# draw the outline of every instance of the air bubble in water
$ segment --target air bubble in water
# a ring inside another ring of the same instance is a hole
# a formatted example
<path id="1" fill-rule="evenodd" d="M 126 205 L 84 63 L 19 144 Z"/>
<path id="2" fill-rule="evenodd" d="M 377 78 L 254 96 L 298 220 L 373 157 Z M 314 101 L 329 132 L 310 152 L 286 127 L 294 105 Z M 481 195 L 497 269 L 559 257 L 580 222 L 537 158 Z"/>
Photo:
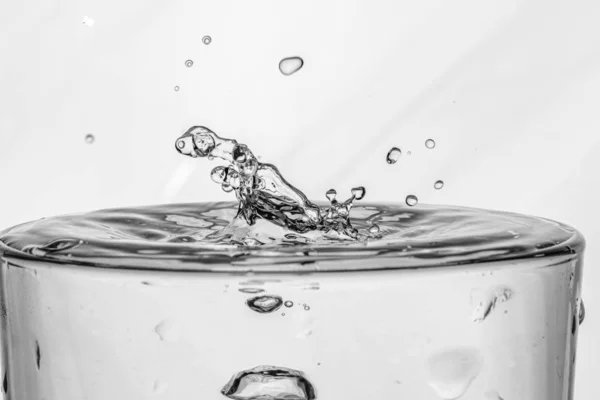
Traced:
<path id="1" fill-rule="evenodd" d="M 289 301 L 285 301 L 284 305 L 289 308 L 293 306 L 294 303 L 293 302 L 288 300 Z"/>
<path id="2" fill-rule="evenodd" d="M 401 155 L 401 150 L 396 147 L 392 147 L 394 148 L 390 149 L 388 153 L 387 152 L 386 160 L 388 164 L 395 164 Z"/>
<path id="3" fill-rule="evenodd" d="M 175 86 L 174 89 L 174 91 L 179 91 L 180 89 L 180 87 L 179 86 Z"/>
<path id="4" fill-rule="evenodd" d="M 366 191 L 364 187 L 361 186 L 359 187 L 352 188 L 351 192 L 353 196 L 354 196 L 356 200 L 360 200 L 363 199 L 366 193 Z"/>
<path id="5" fill-rule="evenodd" d="M 212 38 L 209 36 L 207 35 L 202 38 L 202 42 L 206 45 L 208 45 L 212 42 Z"/>
<path id="6" fill-rule="evenodd" d="M 417 196 L 413 195 L 408 195 L 405 200 L 407 205 L 410 206 L 414 206 L 418 204 L 418 200 Z"/>
<path id="7" fill-rule="evenodd" d="M 178 325 L 174 321 L 170 320 L 163 320 L 155 327 L 155 331 L 161 340 L 169 342 L 176 342 L 179 338 L 180 334 L 180 330 Z"/>
<path id="8" fill-rule="evenodd" d="M 283 302 L 282 298 L 278 296 L 272 295 L 264 295 L 248 299 L 246 303 L 250 309 L 256 312 L 261 313 L 269 313 L 273 312 L 277 310 L 282 306 Z"/>
<path id="9" fill-rule="evenodd" d="M 377 224 L 373 224 L 369 229 L 369 232 L 373 234 L 378 233 L 380 229 L 378 225 Z"/>
<path id="10" fill-rule="evenodd" d="M 185 66 L 188 67 L 192 67 L 194 63 L 193 60 L 189 59 L 185 61 Z"/>
<path id="11" fill-rule="evenodd" d="M 337 193 L 335 189 L 330 189 L 326 192 L 326 196 L 329 201 L 332 202 L 335 200 Z"/>
<path id="12" fill-rule="evenodd" d="M 436 144 L 434 140 L 432 139 L 427 139 L 425 143 L 425 144 L 428 149 L 432 149 L 434 148 Z"/>
<path id="13" fill-rule="evenodd" d="M 465 347 L 441 351 L 430 356 L 427 361 L 427 368 L 429 377 L 428 383 L 441 399 L 452 400 L 457 399 L 463 395 L 480 372 L 483 365 L 483 358 L 477 349 Z"/>
<path id="14" fill-rule="evenodd" d="M 84 26 L 91 27 L 93 26 L 95 22 L 94 19 L 88 16 L 84 16 L 82 20 L 82 23 Z"/>
<path id="15" fill-rule="evenodd" d="M 434 188 L 437 190 L 442 189 L 444 185 L 444 182 L 441 180 L 439 180 L 434 183 Z"/>
<path id="16" fill-rule="evenodd" d="M 87 144 L 91 144 L 94 143 L 95 139 L 94 135 L 92 134 L 87 134 L 85 137 L 85 141 Z"/>
<path id="17" fill-rule="evenodd" d="M 513 292 L 509 289 L 505 287 L 500 287 L 489 290 L 486 294 L 476 290 L 472 296 L 473 301 L 475 304 L 475 308 L 472 315 L 472 320 L 475 322 L 482 322 L 490 315 L 497 305 L 506 302 L 513 296 Z"/>
<path id="18" fill-rule="evenodd" d="M 282 74 L 287 76 L 291 75 L 295 73 L 303 67 L 304 62 L 302 58 L 298 57 L 289 57 L 281 60 L 279 64 L 279 69 Z"/>
<path id="19" fill-rule="evenodd" d="M 221 391 L 222 394 L 232 399 L 239 400 L 311 400 L 315 399 L 315 391 L 313 386 L 304 375 L 302 372 L 295 370 L 282 367 L 268 366 L 257 366 L 257 367 L 237 373 L 230 380 Z"/>

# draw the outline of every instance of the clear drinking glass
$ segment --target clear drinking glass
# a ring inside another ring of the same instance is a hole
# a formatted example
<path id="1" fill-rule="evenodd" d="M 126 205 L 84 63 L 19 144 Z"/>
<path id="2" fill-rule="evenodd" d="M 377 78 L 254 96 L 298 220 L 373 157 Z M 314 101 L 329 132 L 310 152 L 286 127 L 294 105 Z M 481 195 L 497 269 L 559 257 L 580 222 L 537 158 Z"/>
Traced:
<path id="1" fill-rule="evenodd" d="M 474 252 L 464 241 L 442 248 L 431 234 L 426 245 L 412 239 L 392 239 L 384 245 L 292 247 L 287 254 L 281 247 L 236 253 L 232 250 L 187 252 L 191 247 L 177 247 L 178 255 L 173 257 L 175 245 L 156 243 L 155 249 L 137 247 L 135 253 L 107 259 L 111 241 L 104 249 L 92 244 L 69 248 L 64 242 L 34 248 L 19 245 L 29 242 L 27 223 L 4 232 L 1 274 L 4 387 L 10 400 L 203 399 L 297 399 L 362 400 L 366 399 L 557 400 L 572 399 L 577 333 L 583 312 L 580 293 L 584 240 L 578 232 L 567 226 L 543 220 L 551 229 L 533 229 L 541 236 L 531 251 L 515 246 L 510 252 L 498 244 Z M 269 366 L 302 374 L 272 377 L 255 371 L 267 371 Z M 454 227 L 444 234 L 439 228 L 435 237 L 452 238 L 467 228 Z M 84 231 L 73 220 L 63 219 L 63 229 Z M 418 216 L 418 212 L 392 207 L 400 215 Z M 48 231 L 41 222 L 35 233 L 44 236 Z M 486 239 L 484 234 L 469 236 L 473 240 Z M 406 228 L 414 233 L 425 227 Z"/>

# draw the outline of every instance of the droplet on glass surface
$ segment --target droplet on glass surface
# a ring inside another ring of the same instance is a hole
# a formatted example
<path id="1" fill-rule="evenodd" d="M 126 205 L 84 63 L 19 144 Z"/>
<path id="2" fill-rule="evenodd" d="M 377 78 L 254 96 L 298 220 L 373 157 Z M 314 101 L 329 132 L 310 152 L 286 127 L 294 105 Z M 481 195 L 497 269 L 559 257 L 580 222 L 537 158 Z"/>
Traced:
<path id="1" fill-rule="evenodd" d="M 178 326 L 174 321 L 170 320 L 163 320 L 155 327 L 155 331 L 161 340 L 169 342 L 176 342 L 179 338 L 180 334 L 180 330 Z"/>
<path id="2" fill-rule="evenodd" d="M 282 298 L 278 296 L 274 295 L 264 295 L 248 299 L 246 303 L 250 309 L 256 312 L 261 313 L 269 313 L 273 312 L 277 310 L 282 306 L 283 302 Z"/>
<path id="3" fill-rule="evenodd" d="M 388 153 L 387 152 L 386 160 L 388 164 L 395 164 L 398 160 L 401 154 L 401 150 L 396 147 L 392 147 L 394 148 L 390 149 Z"/>
<path id="4" fill-rule="evenodd" d="M 472 320 L 475 322 L 483 322 L 499 304 L 506 302 L 513 296 L 513 292 L 509 289 L 505 287 L 500 287 L 489 290 L 485 293 L 479 291 L 475 291 L 472 296 L 472 301 L 476 304 L 472 315 Z"/>
<path id="5" fill-rule="evenodd" d="M 88 16 L 84 16 L 82 20 L 82 24 L 87 27 L 92 27 L 95 23 L 94 19 Z"/>
<path id="6" fill-rule="evenodd" d="M 279 64 L 279 69 L 282 74 L 287 76 L 291 75 L 295 73 L 303 67 L 304 62 L 302 58 L 298 57 L 289 57 L 281 60 Z"/>
<path id="7" fill-rule="evenodd" d="M 425 143 L 425 144 L 428 149 L 432 149 L 434 148 L 436 144 L 434 140 L 432 139 L 427 139 Z"/>
<path id="8" fill-rule="evenodd" d="M 351 192 L 353 196 L 354 196 L 356 200 L 360 200 L 363 199 L 366 193 L 366 191 L 364 187 L 361 186 L 359 187 L 352 188 Z"/>
<path id="9" fill-rule="evenodd" d="M 237 400 L 312 400 L 316 398 L 314 387 L 308 380 L 301 371 L 281 367 L 269 366 L 258 366 L 254 368 L 239 372 L 233 376 L 227 384 L 222 388 L 221 393 L 225 396 Z"/>
<path id="10" fill-rule="evenodd" d="M 310 306 L 309 306 L 305 304 L 304 306 L 304 310 L 306 310 L 306 311 L 310 310 Z"/>
<path id="11" fill-rule="evenodd" d="M 417 196 L 413 195 L 408 195 L 406 198 L 406 204 L 409 206 L 414 206 L 418 204 L 418 200 Z"/>
<path id="12" fill-rule="evenodd" d="M 202 38 L 202 42 L 206 45 L 208 45 L 212 42 L 212 38 L 209 36 L 207 35 Z"/>
<path id="13" fill-rule="evenodd" d="M 437 190 L 442 189 L 444 185 L 444 182 L 441 180 L 437 180 L 434 184 L 434 188 Z"/>
<path id="14" fill-rule="evenodd" d="M 480 372 L 483 365 L 483 358 L 477 349 L 465 347 L 446 350 L 441 351 L 434 354 L 427 359 L 428 384 L 437 394 L 441 398 L 445 400 L 452 400 L 457 399 L 463 395 Z"/>
<path id="15" fill-rule="evenodd" d="M 87 144 L 91 144 L 95 142 L 95 138 L 93 134 L 87 134 L 85 137 L 85 141 Z"/>
<path id="16" fill-rule="evenodd" d="M 188 67 L 192 67 L 194 63 L 193 60 L 189 59 L 185 61 L 185 66 Z"/>

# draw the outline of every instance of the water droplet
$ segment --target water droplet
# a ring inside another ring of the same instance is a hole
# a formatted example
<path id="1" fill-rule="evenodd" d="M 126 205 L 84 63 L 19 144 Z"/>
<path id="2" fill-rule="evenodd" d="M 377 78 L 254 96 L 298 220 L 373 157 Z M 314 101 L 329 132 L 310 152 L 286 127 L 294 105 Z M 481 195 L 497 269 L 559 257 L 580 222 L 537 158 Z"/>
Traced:
<path id="1" fill-rule="evenodd" d="M 185 61 L 185 66 L 188 67 L 192 67 L 194 63 L 193 60 L 189 59 Z"/>
<path id="2" fill-rule="evenodd" d="M 215 141 L 213 137 L 208 134 L 201 134 L 193 136 L 193 141 L 197 154 L 203 157 L 208 156 L 209 160 L 213 158 L 209 154 L 214 150 L 215 146 Z"/>
<path id="3" fill-rule="evenodd" d="M 457 399 L 463 395 L 467 390 L 472 382 L 478 376 L 483 364 L 483 359 L 479 352 L 473 348 L 457 348 L 455 349 L 441 351 L 430 356 L 427 361 L 427 368 L 429 376 L 428 383 L 434 390 L 440 398 L 450 400 Z"/>
<path id="4" fill-rule="evenodd" d="M 410 156 L 412 154 L 411 151 L 408 151 L 407 154 L 408 155 Z"/>
<path id="5" fill-rule="evenodd" d="M 472 320 L 475 322 L 481 322 L 485 320 L 498 305 L 507 301 L 513 296 L 513 292 L 509 289 L 504 287 L 500 287 L 487 291 L 489 292 L 484 293 L 480 291 L 474 291 L 472 294 L 472 302 L 475 303 L 475 308 L 472 315 Z"/>
<path id="6" fill-rule="evenodd" d="M 35 352 L 35 356 L 37 369 L 40 370 L 41 357 L 41 353 L 39 343 L 36 339 L 35 344 L 36 349 Z"/>
<path id="7" fill-rule="evenodd" d="M 225 180 L 227 176 L 227 170 L 226 168 L 222 166 L 218 166 L 213 169 L 210 176 L 212 180 L 216 183 L 222 184 Z"/>
<path id="8" fill-rule="evenodd" d="M 425 143 L 425 144 L 428 149 L 432 149 L 434 148 L 436 144 L 434 140 L 432 139 L 427 139 Z"/>
<path id="9" fill-rule="evenodd" d="M 283 313 L 280 314 L 283 316 L 285 316 L 286 315 L 284 311 Z"/>
<path id="10" fill-rule="evenodd" d="M 175 86 L 174 89 L 174 91 L 179 91 L 180 89 L 180 87 L 179 86 Z"/>
<path id="11" fill-rule="evenodd" d="M 386 160 L 388 164 L 395 164 L 399 158 L 401 154 L 401 150 L 396 147 L 392 147 L 387 154 Z"/>
<path id="12" fill-rule="evenodd" d="M 505 400 L 499 395 L 498 391 L 494 390 L 489 390 L 484 393 L 484 399 L 487 400 Z"/>
<path id="13" fill-rule="evenodd" d="M 212 38 L 209 36 L 207 35 L 202 38 L 202 42 L 206 45 L 208 45 L 212 42 Z"/>
<path id="14" fill-rule="evenodd" d="M 156 380 L 153 384 L 153 392 L 157 394 L 158 394 L 162 393 L 166 391 L 168 387 L 168 383 L 159 381 L 160 380 Z"/>
<path id="15" fill-rule="evenodd" d="M 418 204 L 418 200 L 417 196 L 413 195 L 408 195 L 406 198 L 406 204 L 409 206 L 414 206 Z"/>
<path id="16" fill-rule="evenodd" d="M 439 180 L 434 183 L 434 188 L 438 190 L 443 188 L 444 184 L 445 183 L 441 180 Z"/>
<path id="17" fill-rule="evenodd" d="M 257 367 L 237 373 L 230 380 L 221 391 L 222 394 L 232 399 L 239 400 L 311 400 L 315 399 L 315 391 L 312 385 L 301 371 L 281 367 L 269 366 L 257 366 Z"/>
<path id="18" fill-rule="evenodd" d="M 234 188 L 232 186 L 225 183 L 223 183 L 222 186 L 222 190 L 225 192 L 230 192 L 234 190 Z"/>
<path id="19" fill-rule="evenodd" d="M 353 196 L 354 196 L 356 200 L 360 200 L 363 199 L 366 193 L 366 191 L 364 187 L 361 186 L 359 187 L 352 188 L 351 192 Z"/>
<path id="20" fill-rule="evenodd" d="M 90 27 L 92 27 L 95 23 L 94 19 L 88 16 L 84 16 L 82 20 L 82 24 L 85 26 Z"/>
<path id="21" fill-rule="evenodd" d="M 293 302 L 288 300 L 289 301 L 285 301 L 284 305 L 289 308 L 293 306 L 294 303 Z"/>
<path id="22" fill-rule="evenodd" d="M 369 232 L 373 234 L 378 233 L 380 229 L 378 225 L 377 224 L 373 224 L 369 229 Z"/>
<path id="23" fill-rule="evenodd" d="M 282 306 L 283 302 L 282 298 L 278 296 L 272 295 L 264 295 L 248 299 L 246 302 L 249 308 L 259 313 L 269 313 L 273 312 L 277 310 Z"/>
<path id="24" fill-rule="evenodd" d="M 264 292 L 266 290 L 259 288 L 239 288 L 238 291 L 249 294 L 255 294 Z"/>
<path id="25" fill-rule="evenodd" d="M 89 144 L 91 144 L 95 142 L 95 138 L 93 134 L 87 134 L 85 137 L 85 142 Z"/>
<path id="26" fill-rule="evenodd" d="M 280 61 L 279 66 L 280 72 L 284 75 L 288 76 L 295 73 L 303 67 L 304 62 L 302 58 L 298 57 L 288 57 L 290 58 L 285 58 Z"/>
<path id="27" fill-rule="evenodd" d="M 304 305 L 304 310 L 308 311 L 309 309 L 310 311 L 310 306 L 306 305 Z"/>
<path id="28" fill-rule="evenodd" d="M 174 321 L 170 320 L 164 320 L 158 324 L 155 328 L 155 332 L 157 333 L 161 340 L 169 342 L 176 342 L 179 338 L 180 334 L 180 330 L 178 326 Z"/>
<path id="29" fill-rule="evenodd" d="M 583 322 L 585 318 L 585 308 L 584 304 L 583 299 L 581 299 L 580 304 L 578 319 L 579 317 L 579 324 L 580 326 Z"/>
<path id="30" fill-rule="evenodd" d="M 330 189 L 326 192 L 326 196 L 329 201 L 332 202 L 335 200 L 337 193 L 335 189 Z"/>

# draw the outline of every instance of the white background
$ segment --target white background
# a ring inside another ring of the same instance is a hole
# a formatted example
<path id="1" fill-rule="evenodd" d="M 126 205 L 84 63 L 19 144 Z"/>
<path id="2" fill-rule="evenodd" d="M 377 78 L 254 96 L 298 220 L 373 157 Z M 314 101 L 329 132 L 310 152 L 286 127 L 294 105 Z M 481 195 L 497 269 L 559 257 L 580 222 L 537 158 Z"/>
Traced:
<path id="1" fill-rule="evenodd" d="M 600 295 L 594 291 L 600 281 L 595 265 L 599 259 L 598 170 L 600 166 L 600 3 L 596 0 L 368 0 L 322 1 L 88 0 L 6 0 L 0 4 L 0 227 L 45 216 L 110 207 L 160 203 L 230 199 L 207 176 L 216 163 L 182 157 L 173 149 L 174 139 L 192 125 L 206 125 L 221 135 L 248 144 L 258 156 L 279 166 L 284 175 L 312 198 L 324 200 L 324 192 L 332 186 L 344 197 L 355 184 L 367 186 L 367 200 L 403 201 L 407 194 L 416 194 L 422 202 L 474 206 L 539 215 L 571 224 L 585 233 L 588 243 L 583 291 L 588 316 L 581 329 L 577 365 L 576 400 L 600 399 L 597 373 Z M 284 76 L 277 70 L 280 58 L 301 55 L 306 65 L 293 76 Z M 388 166 L 384 156 L 393 145 L 405 152 L 397 164 Z M 427 150 L 423 144 L 430 136 L 438 143 L 434 150 Z M 447 182 L 441 191 L 432 189 L 437 178 Z M 90 28 L 81 23 L 87 15 L 96 22 Z M 207 47 L 200 39 L 207 34 L 214 40 Z M 95 134 L 94 144 L 85 143 L 85 134 Z M 195 62 L 190 69 L 183 65 L 188 58 Z"/>

